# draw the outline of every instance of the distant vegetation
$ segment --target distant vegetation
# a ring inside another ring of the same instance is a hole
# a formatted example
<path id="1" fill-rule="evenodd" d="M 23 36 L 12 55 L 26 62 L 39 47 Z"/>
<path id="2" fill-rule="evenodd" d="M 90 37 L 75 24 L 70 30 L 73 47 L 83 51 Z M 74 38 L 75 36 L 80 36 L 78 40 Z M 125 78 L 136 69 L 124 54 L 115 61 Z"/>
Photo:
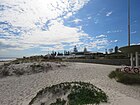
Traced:
<path id="1" fill-rule="evenodd" d="M 45 55 L 47 56 L 40 55 L 42 56 L 32 56 L 28 57 L 18 58 L 10 63 L 16 64 L 25 63 L 38 62 L 49 62 L 47 61 L 52 62 L 56 61 L 59 62 L 63 60 L 61 58 L 57 58 L 51 55 L 47 55 L 49 56 Z"/>
<path id="2" fill-rule="evenodd" d="M 120 82 L 126 84 L 140 84 L 140 74 L 128 73 L 120 71 L 112 71 L 109 75 L 108 74 L 109 78 L 113 79 L 113 78 L 118 82 Z"/>
<path id="3" fill-rule="evenodd" d="M 102 102 L 107 102 L 107 95 L 100 89 L 93 85 L 89 83 L 81 82 L 65 82 L 55 85 L 50 86 L 52 87 L 47 87 L 39 91 L 35 97 L 33 98 L 29 104 L 30 105 L 78 105 L 95 104 L 100 104 Z M 54 100 L 54 102 L 50 101 L 51 100 Z M 48 101 L 47 98 L 47 97 L 49 97 Z M 44 101 L 44 99 L 45 99 L 47 100 Z M 38 102 L 39 99 L 39 103 Z M 50 102 L 49 104 L 49 100 Z M 38 104 L 36 104 L 37 102 Z M 49 95 L 50 94 L 52 95 Z M 43 102 L 42 100 L 43 99 Z"/>

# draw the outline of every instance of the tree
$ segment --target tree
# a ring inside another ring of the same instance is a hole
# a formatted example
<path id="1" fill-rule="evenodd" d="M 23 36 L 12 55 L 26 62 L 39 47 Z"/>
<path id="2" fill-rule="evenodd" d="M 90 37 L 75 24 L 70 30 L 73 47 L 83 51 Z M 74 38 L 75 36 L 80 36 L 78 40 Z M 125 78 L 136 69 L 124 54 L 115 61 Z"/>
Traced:
<path id="1" fill-rule="evenodd" d="M 63 56 L 63 53 L 58 52 L 57 56 L 58 55 L 59 56 Z"/>
<path id="2" fill-rule="evenodd" d="M 70 55 L 70 52 L 68 50 L 67 54 Z"/>
<path id="3" fill-rule="evenodd" d="M 85 47 L 84 49 L 84 53 L 86 53 L 87 52 L 87 48 Z"/>
<path id="4" fill-rule="evenodd" d="M 118 53 L 118 46 L 116 46 L 115 49 L 115 53 Z"/>
<path id="5" fill-rule="evenodd" d="M 108 53 L 106 48 L 105 51 L 106 56 Z"/>
<path id="6" fill-rule="evenodd" d="M 109 52 L 112 53 L 113 52 L 113 48 L 109 49 Z"/>
<path id="7" fill-rule="evenodd" d="M 77 48 L 78 47 L 74 46 L 74 52 L 78 52 Z"/>

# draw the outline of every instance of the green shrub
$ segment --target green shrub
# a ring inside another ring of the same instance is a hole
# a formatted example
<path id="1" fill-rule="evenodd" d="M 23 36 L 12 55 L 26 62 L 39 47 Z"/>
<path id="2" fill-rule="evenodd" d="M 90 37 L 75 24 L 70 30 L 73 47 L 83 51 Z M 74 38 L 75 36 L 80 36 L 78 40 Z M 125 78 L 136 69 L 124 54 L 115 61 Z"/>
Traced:
<path id="1" fill-rule="evenodd" d="M 51 87 L 47 87 L 39 91 L 35 97 L 30 101 L 29 105 L 34 105 L 34 102 L 39 98 L 43 96 L 47 93 L 51 93 L 53 97 L 54 96 L 59 94 L 61 96 L 57 97 L 57 98 L 55 102 L 48 104 L 51 105 L 66 105 L 66 102 L 69 105 L 78 105 L 95 104 L 100 104 L 102 102 L 107 102 L 108 98 L 108 96 L 100 89 L 93 85 L 89 83 L 81 82 L 63 82 L 65 83 L 61 83 L 56 85 L 52 85 Z M 66 93 L 67 100 L 61 99 Z"/>
<path id="2" fill-rule="evenodd" d="M 119 71 L 113 71 L 107 76 L 110 76 L 108 77 L 112 79 L 113 78 L 118 82 L 120 82 L 126 84 L 140 84 L 140 74 L 127 73 Z"/>
<path id="3" fill-rule="evenodd" d="M 79 89 L 78 90 L 78 91 L 73 92 L 68 95 L 69 103 L 69 105 L 80 105 L 78 104 L 83 105 L 88 103 L 93 104 L 99 104 L 101 102 L 107 102 L 107 98 L 105 94 L 98 92 L 100 93 L 96 93 L 96 92 L 89 89 L 83 88 Z"/>

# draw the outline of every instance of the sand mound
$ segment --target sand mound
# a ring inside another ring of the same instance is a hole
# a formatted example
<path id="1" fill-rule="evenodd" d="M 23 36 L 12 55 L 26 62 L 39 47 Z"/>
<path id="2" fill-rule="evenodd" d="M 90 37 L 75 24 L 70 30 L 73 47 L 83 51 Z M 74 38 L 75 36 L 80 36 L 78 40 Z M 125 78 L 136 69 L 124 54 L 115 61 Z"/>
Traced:
<path id="1" fill-rule="evenodd" d="M 52 87 L 47 87 L 39 91 L 35 97 L 33 98 L 29 104 L 30 105 L 74 105 L 95 104 L 99 104 L 101 102 L 107 102 L 107 97 L 105 93 L 103 91 L 92 84 L 84 82 L 65 82 L 55 85 L 50 86 Z"/>
<path id="2" fill-rule="evenodd" d="M 58 63 L 48 62 L 34 62 L 32 63 L 18 63 L 20 64 L 7 63 L 0 66 L 0 77 L 12 76 L 14 75 L 18 76 L 23 75 L 28 75 L 41 72 L 48 72 L 49 70 L 53 70 L 54 68 L 56 69 L 58 67 L 67 66 L 63 64 L 59 62 L 60 63 L 56 62 Z"/>

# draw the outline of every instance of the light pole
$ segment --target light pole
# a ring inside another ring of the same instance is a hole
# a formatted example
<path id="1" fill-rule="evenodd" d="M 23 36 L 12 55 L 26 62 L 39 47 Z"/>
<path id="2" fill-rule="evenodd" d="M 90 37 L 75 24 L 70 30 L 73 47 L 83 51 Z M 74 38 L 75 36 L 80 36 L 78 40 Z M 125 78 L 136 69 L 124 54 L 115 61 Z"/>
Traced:
<path id="1" fill-rule="evenodd" d="M 130 46 L 130 0 L 128 0 L 128 46 Z"/>

